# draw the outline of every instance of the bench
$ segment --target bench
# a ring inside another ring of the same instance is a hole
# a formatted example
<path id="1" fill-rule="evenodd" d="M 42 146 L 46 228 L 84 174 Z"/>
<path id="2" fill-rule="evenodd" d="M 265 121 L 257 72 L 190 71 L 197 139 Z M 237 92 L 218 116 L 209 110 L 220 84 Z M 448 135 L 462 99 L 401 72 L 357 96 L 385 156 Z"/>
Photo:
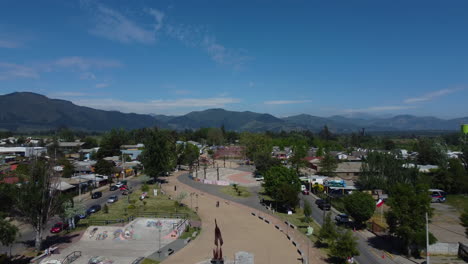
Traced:
<path id="1" fill-rule="evenodd" d="M 35 263 L 44 258 L 48 256 L 47 255 L 45 251 L 44 253 L 30 260 L 31 263 Z M 50 247 L 49 250 L 50 250 L 50 254 L 51 254 L 59 247 Z"/>

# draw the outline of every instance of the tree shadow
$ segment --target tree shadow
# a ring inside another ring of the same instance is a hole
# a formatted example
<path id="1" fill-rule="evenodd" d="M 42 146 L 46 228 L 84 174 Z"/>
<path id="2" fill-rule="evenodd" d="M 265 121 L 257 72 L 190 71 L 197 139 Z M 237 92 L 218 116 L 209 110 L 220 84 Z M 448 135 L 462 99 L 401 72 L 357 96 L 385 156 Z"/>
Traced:
<path id="1" fill-rule="evenodd" d="M 8 264 L 26 264 L 30 263 L 30 262 L 33 258 L 34 257 L 29 257 L 20 255 L 16 255 L 8 258 L 4 260 L 6 262 L 0 262 L 3 264 L 3 263 Z"/>
<path id="2" fill-rule="evenodd" d="M 53 236 L 47 236 L 43 241 L 42 245 L 42 249 L 45 249 L 54 245 L 59 244 L 65 244 L 65 243 L 69 244 L 73 242 L 73 238 L 77 238 L 80 234 L 74 233 L 76 234 L 69 234 Z M 34 247 L 35 245 L 35 241 L 34 239 L 32 240 L 28 240 L 21 242 L 24 244 L 29 247 Z"/>
<path id="3" fill-rule="evenodd" d="M 375 236 L 371 238 L 368 239 L 368 241 L 369 245 L 377 249 L 386 251 L 393 254 L 401 254 L 403 251 L 402 245 L 401 241 L 397 238 L 389 235 L 383 235 L 381 236 Z"/>

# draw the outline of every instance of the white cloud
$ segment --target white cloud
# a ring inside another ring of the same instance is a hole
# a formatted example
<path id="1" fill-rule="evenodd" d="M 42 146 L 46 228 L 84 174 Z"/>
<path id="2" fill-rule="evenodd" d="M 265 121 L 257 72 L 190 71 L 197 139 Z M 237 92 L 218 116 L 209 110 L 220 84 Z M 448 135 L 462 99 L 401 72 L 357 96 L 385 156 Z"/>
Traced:
<path id="1" fill-rule="evenodd" d="M 39 74 L 37 70 L 31 67 L 28 67 L 21 65 L 9 63 L 0 62 L 0 80 L 3 80 L 19 78 L 39 78 Z"/>
<path id="2" fill-rule="evenodd" d="M 444 89 L 432 92 L 419 97 L 409 98 L 405 100 L 404 99 L 404 103 L 410 104 L 412 103 L 416 103 L 430 101 L 437 98 L 448 94 L 453 93 L 460 90 L 459 88 L 454 88 L 456 89 Z"/>
<path id="3" fill-rule="evenodd" d="M 9 40 L 4 40 L 0 39 L 0 48 L 10 48 L 10 49 L 22 47 L 20 46 L 22 45 L 18 42 Z"/>
<path id="4" fill-rule="evenodd" d="M 226 48 L 225 46 L 221 44 L 213 37 L 205 36 L 201 44 L 204 49 L 210 56 L 212 60 L 219 64 L 229 65 L 233 67 L 233 68 L 237 70 L 241 69 L 244 65 L 250 58 L 242 54 L 241 52 Z"/>
<path id="5" fill-rule="evenodd" d="M 220 98 L 214 97 L 216 98 L 205 98 L 201 99 L 197 98 L 190 98 L 171 100 L 153 100 L 144 102 L 126 101 L 114 99 L 89 99 L 73 100 L 75 104 L 106 110 L 116 110 L 124 112 L 147 113 L 155 113 L 164 110 L 177 110 L 182 108 L 187 109 L 202 108 L 223 107 L 230 104 L 234 104 L 240 102 L 240 99 L 234 98 L 228 98 L 224 97 Z"/>
<path id="6" fill-rule="evenodd" d="M 157 22 L 150 27 L 139 25 L 134 21 L 117 11 L 101 5 L 96 6 L 97 13 L 95 15 L 95 27 L 89 31 L 95 35 L 103 37 L 108 39 L 125 43 L 137 42 L 145 44 L 150 44 L 155 42 L 156 38 L 156 32 L 160 30 L 163 25 L 164 13 L 155 9 L 149 9 L 148 12 Z"/>
<path id="7" fill-rule="evenodd" d="M 95 80 L 96 78 L 96 77 L 93 73 L 89 72 L 85 72 L 80 75 L 80 79 L 85 80 Z"/>
<path id="8" fill-rule="evenodd" d="M 299 104 L 313 102 L 310 100 L 274 100 L 272 101 L 265 101 L 264 104 L 273 105 L 277 105 L 294 104 Z"/>
<path id="9" fill-rule="evenodd" d="M 82 71 L 86 71 L 93 68 L 95 69 L 114 68 L 123 66 L 119 61 L 115 60 L 103 59 L 89 58 L 77 56 L 72 56 L 68 57 L 63 57 L 58 59 L 52 63 L 52 66 L 57 68 L 67 68 L 74 69 Z M 92 74 L 88 76 L 95 76 L 91 73 Z"/>
<path id="10" fill-rule="evenodd" d="M 186 95 L 192 93 L 190 90 L 175 90 L 174 93 L 178 95 Z"/>
<path id="11" fill-rule="evenodd" d="M 411 106 L 405 106 L 396 105 L 392 106 L 378 106 L 365 108 L 355 109 L 347 109 L 343 111 L 347 113 L 360 112 L 378 112 L 389 111 L 402 110 L 415 108 L 417 107 Z"/>
<path id="12" fill-rule="evenodd" d="M 95 85 L 95 88 L 105 88 L 109 86 L 111 84 L 105 83 L 99 83 Z"/>
<path id="13" fill-rule="evenodd" d="M 90 96 L 90 94 L 79 92 L 55 92 L 48 94 L 49 97 L 53 97 L 55 98 L 60 97 L 58 98 L 77 97 L 83 97 Z"/>

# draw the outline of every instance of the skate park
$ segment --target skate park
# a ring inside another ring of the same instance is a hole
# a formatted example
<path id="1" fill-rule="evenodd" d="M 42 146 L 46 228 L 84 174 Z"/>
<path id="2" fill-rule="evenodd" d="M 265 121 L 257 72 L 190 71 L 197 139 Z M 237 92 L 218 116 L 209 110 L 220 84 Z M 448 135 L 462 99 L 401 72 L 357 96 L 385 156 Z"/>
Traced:
<path id="1" fill-rule="evenodd" d="M 123 226 L 89 226 L 78 242 L 69 247 L 64 249 L 58 254 L 54 254 L 41 261 L 41 264 L 63 263 L 67 263 L 66 257 L 73 254 L 73 252 L 79 252 L 80 256 L 72 263 L 83 264 L 87 264 L 91 262 L 105 264 L 128 264 L 141 257 L 145 257 L 150 255 L 174 241 L 183 233 L 188 224 L 188 220 L 180 219 L 154 218 L 138 218 Z"/>

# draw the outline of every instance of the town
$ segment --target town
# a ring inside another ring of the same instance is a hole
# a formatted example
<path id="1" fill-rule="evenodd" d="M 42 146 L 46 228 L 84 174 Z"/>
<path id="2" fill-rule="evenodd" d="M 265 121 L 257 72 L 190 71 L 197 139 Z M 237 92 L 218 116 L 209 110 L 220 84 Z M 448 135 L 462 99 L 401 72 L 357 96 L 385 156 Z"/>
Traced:
<path id="1" fill-rule="evenodd" d="M 362 263 L 411 263 L 423 258 L 428 252 L 434 258 L 433 263 L 439 258 L 464 258 L 467 245 L 466 230 L 468 178 L 466 171 L 467 144 L 464 140 L 464 133 L 451 133 L 440 136 L 375 136 L 368 134 L 334 134 L 326 126 L 319 132 L 257 133 L 225 131 L 223 127 L 180 132 L 155 129 L 121 130 L 115 129 L 102 134 L 79 133 L 63 127 L 52 135 L 29 136 L 3 132 L 0 145 L 3 228 L 2 243 L 5 256 L 16 262 L 37 251 L 28 261 L 42 263 L 86 261 L 97 258 L 97 262 L 129 263 L 135 261 L 162 261 L 169 263 L 192 263 L 199 256 L 201 262 L 205 253 L 184 248 L 188 243 L 209 245 L 211 218 L 217 219 L 228 241 L 230 232 L 250 236 L 268 237 L 268 232 L 280 237 L 281 243 L 261 242 L 288 249 L 290 253 L 278 255 L 284 262 L 321 263 L 336 262 L 340 259 Z M 264 256 L 253 247 L 250 252 L 226 250 L 225 257 L 262 261 Z M 266 225 L 272 227 L 253 230 L 248 234 L 240 232 L 244 217 L 250 220 L 252 227 Z M 116 240 L 137 240 L 121 246 L 111 242 Z M 218 214 L 223 210 L 224 217 L 232 218 L 244 215 L 233 223 Z M 147 231 L 154 224 L 160 228 Z"/>

